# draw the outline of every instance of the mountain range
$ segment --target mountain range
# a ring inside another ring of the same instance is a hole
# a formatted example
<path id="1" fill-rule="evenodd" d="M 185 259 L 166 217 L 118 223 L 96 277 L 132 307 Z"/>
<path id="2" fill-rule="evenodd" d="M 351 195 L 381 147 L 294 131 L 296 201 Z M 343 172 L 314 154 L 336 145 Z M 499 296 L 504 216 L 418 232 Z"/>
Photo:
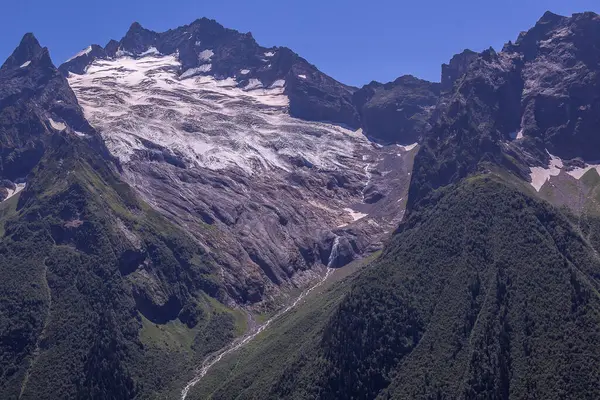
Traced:
<path id="1" fill-rule="evenodd" d="M 166 32 L 153 32 L 134 22 L 121 40 L 86 48 L 58 68 L 33 35 L 28 33 L 0 69 L 0 395 L 8 399 L 101 398 L 276 399 L 422 399 L 600 398 L 600 163 L 600 15 L 584 12 L 567 18 L 548 12 L 530 29 L 500 50 L 464 51 L 442 66 L 440 84 L 405 75 L 389 83 L 373 82 L 360 88 L 343 85 L 286 47 L 263 48 L 251 37 L 204 18 Z"/>

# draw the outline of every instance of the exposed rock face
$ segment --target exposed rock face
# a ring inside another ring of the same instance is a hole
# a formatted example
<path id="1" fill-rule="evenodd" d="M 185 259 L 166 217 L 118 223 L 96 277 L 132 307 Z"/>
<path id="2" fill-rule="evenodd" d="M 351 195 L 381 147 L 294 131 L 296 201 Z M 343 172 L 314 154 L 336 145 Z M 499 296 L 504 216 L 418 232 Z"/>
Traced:
<path id="1" fill-rule="evenodd" d="M 477 169 L 481 161 L 488 161 L 504 166 L 525 179 L 529 179 L 529 166 L 547 166 L 550 159 L 547 152 L 562 158 L 580 158 L 590 161 L 600 159 L 599 137 L 596 127 L 600 125 L 598 94 L 600 90 L 597 77 L 600 69 L 600 49 L 596 44 L 600 37 L 600 17 L 593 13 L 576 14 L 571 17 L 563 17 L 547 12 L 531 30 L 522 33 L 514 44 L 509 42 L 499 54 L 491 48 L 474 57 L 470 52 L 462 54 L 446 67 L 447 73 L 455 64 L 456 70 L 467 68 L 452 96 L 443 98 L 447 103 L 441 117 L 429 135 L 415 166 L 416 175 L 411 185 L 412 200 L 409 208 L 437 187 L 456 181 Z M 442 79 L 444 86 L 449 86 L 455 75 L 448 73 L 448 79 Z"/>
<path id="2" fill-rule="evenodd" d="M 266 48 L 258 45 L 250 33 L 244 34 L 225 28 L 213 20 L 201 18 L 188 25 L 162 33 L 158 33 L 145 29 L 138 23 L 134 23 L 124 37 L 118 42 L 112 41 L 103 49 L 95 45 L 91 46 L 92 52 L 83 52 L 61 66 L 61 70 L 65 75 L 69 72 L 80 74 L 96 59 L 101 59 L 127 55 L 136 56 L 153 53 L 168 55 L 177 53 L 180 64 L 179 73 L 184 76 L 212 76 L 218 79 L 235 78 L 239 87 L 260 86 L 266 88 L 286 82 L 285 89 L 290 101 L 290 113 L 294 116 L 310 120 L 325 121 L 342 124 L 355 128 L 360 126 L 359 117 L 352 103 L 352 95 L 353 89 L 336 81 L 323 73 L 286 47 Z"/>
<path id="3" fill-rule="evenodd" d="M 407 145 L 419 141 L 421 135 L 430 129 L 429 120 L 438 100 L 440 92 L 440 85 L 407 75 L 399 78 L 393 82 L 382 84 L 378 82 L 373 82 L 354 93 L 354 101 L 360 113 L 364 132 L 369 136 L 384 143 L 397 143 Z"/>
<path id="4" fill-rule="evenodd" d="M 478 54 L 476 52 L 466 49 L 464 51 L 458 54 L 454 55 L 448 64 L 442 64 L 441 85 L 441 90 L 446 91 L 452 91 L 455 82 L 466 73 L 472 61 L 477 58 Z"/>
<path id="5" fill-rule="evenodd" d="M 72 68 L 78 57 L 63 67 L 88 119 L 102 134 L 112 154 L 120 160 L 126 180 L 154 207 L 191 233 L 218 261 L 230 296 L 239 303 L 257 303 L 285 293 L 288 288 L 307 285 L 324 266 L 341 267 L 360 255 L 380 248 L 385 238 L 401 220 L 412 166 L 413 147 L 373 145 L 361 132 L 350 129 L 348 125 L 358 125 L 358 114 L 352 104 L 351 91 L 320 72 L 289 50 L 282 48 L 265 49 L 257 45 L 251 36 L 225 29 L 212 21 L 200 20 L 188 26 L 159 34 L 147 31 L 135 23 L 113 52 L 106 50 L 106 56 L 93 59 L 79 75 Z M 344 126 L 314 120 L 329 120 L 332 112 L 346 117 Z M 365 101 L 373 103 L 385 95 L 378 90 Z M 403 91 L 395 89 L 394 101 L 402 101 Z"/>
<path id="6" fill-rule="evenodd" d="M 74 95 L 65 79 L 56 69 L 52 63 L 47 49 L 41 47 L 33 34 L 27 34 L 13 53 L 0 68 L 0 178 L 8 179 L 12 181 L 25 177 L 43 156 L 50 133 L 62 132 L 66 135 L 84 135 L 97 144 L 101 139 L 86 121 Z"/>

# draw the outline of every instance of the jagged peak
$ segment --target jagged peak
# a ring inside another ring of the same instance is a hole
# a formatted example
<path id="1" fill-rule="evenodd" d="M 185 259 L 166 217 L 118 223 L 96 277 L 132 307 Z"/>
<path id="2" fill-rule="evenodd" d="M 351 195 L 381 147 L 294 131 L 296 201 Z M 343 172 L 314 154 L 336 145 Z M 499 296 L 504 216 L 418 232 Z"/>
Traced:
<path id="1" fill-rule="evenodd" d="M 43 48 L 33 33 L 26 33 L 23 37 L 20 43 L 10 56 L 1 67 L 1 69 L 19 67 L 25 64 L 34 62 L 35 61 L 41 61 L 45 64 L 53 65 L 47 48 Z"/>
<path id="2" fill-rule="evenodd" d="M 560 22 L 568 18 L 569 17 L 562 16 L 554 13 L 550 11 L 546 11 L 538 21 L 537 24 L 555 24 Z"/>

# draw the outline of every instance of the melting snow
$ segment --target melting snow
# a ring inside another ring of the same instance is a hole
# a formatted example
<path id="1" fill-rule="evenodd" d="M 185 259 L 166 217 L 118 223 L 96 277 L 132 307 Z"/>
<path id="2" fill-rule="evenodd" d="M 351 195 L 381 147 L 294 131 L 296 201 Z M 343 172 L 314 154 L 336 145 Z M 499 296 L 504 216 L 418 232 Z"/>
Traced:
<path id="1" fill-rule="evenodd" d="M 518 139 L 522 139 L 523 137 L 523 129 L 521 129 L 517 132 L 518 131 L 512 132 L 509 135 L 509 137 L 513 140 Z"/>
<path id="2" fill-rule="evenodd" d="M 244 89 L 247 90 L 251 90 L 261 88 L 263 88 L 263 85 L 261 81 L 257 79 L 253 78 L 254 79 L 250 79 L 248 83 L 245 87 Z"/>
<path id="3" fill-rule="evenodd" d="M 149 55 L 159 55 L 160 53 L 156 47 L 150 47 L 149 49 L 139 55 L 139 56 L 143 57 Z"/>
<path id="4" fill-rule="evenodd" d="M 14 196 L 20 192 L 25 188 L 26 184 L 24 183 L 18 183 L 17 185 L 16 183 L 16 188 L 15 190 L 9 189 L 7 187 L 8 193 L 8 194 L 4 201 L 8 200 L 9 199 Z"/>
<path id="5" fill-rule="evenodd" d="M 71 61 L 77 58 L 88 54 L 92 51 L 92 47 L 90 46 L 86 48 L 78 53 L 74 56 L 70 58 L 65 62 L 67 62 Z"/>
<path id="6" fill-rule="evenodd" d="M 418 144 L 419 143 L 412 143 L 414 144 L 406 145 L 396 145 L 401 148 L 405 151 L 407 152 L 410 151 L 415 148 Z"/>
<path id="7" fill-rule="evenodd" d="M 561 159 L 548 153 L 550 157 L 550 162 L 547 168 L 541 167 L 531 167 L 530 170 L 531 171 L 530 175 L 532 180 L 531 185 L 539 192 L 545 182 L 549 180 L 551 176 L 555 176 L 559 175 L 561 170 L 563 166 L 563 163 Z"/>
<path id="8" fill-rule="evenodd" d="M 272 88 L 283 88 L 285 85 L 285 80 L 277 80 L 269 87 Z"/>
<path id="9" fill-rule="evenodd" d="M 201 51 L 198 56 L 199 61 L 209 62 L 214 54 L 213 50 L 209 49 L 205 50 Z"/>
<path id="10" fill-rule="evenodd" d="M 66 125 L 64 123 L 55 121 L 51 118 L 49 118 L 49 122 L 50 124 L 55 130 L 62 131 L 66 129 Z"/>
<path id="11" fill-rule="evenodd" d="M 31 64 L 31 60 L 29 60 L 27 61 L 20 66 L 20 68 L 24 68 L 30 65 Z"/>
<path id="12" fill-rule="evenodd" d="M 181 73 L 180 79 L 184 79 L 197 75 L 201 73 L 210 72 L 212 68 L 212 64 L 205 64 L 195 68 L 191 68 L 187 70 L 182 74 Z"/>
<path id="13" fill-rule="evenodd" d="M 569 171 L 566 173 L 578 180 L 586 173 L 590 170 L 592 169 L 596 169 L 596 170 L 600 176 L 600 164 L 589 164 L 585 166 L 587 167 L 581 168 L 575 168 Z"/>
<path id="14" fill-rule="evenodd" d="M 353 221 L 357 221 L 363 218 L 368 215 L 368 214 L 356 211 L 350 208 L 344 208 L 344 212 L 345 211 L 352 217 Z"/>
<path id="15" fill-rule="evenodd" d="M 129 162 L 136 151 L 146 149 L 140 139 L 145 139 L 176 152 L 189 165 L 212 169 L 237 168 L 252 174 L 270 169 L 291 170 L 290 157 L 301 157 L 317 167 L 331 169 L 354 168 L 356 151 L 371 148 L 368 141 L 362 134 L 331 124 L 305 121 L 291 117 L 288 112 L 289 100 L 280 84 L 265 89 L 259 79 L 251 79 L 246 87 L 240 88 L 234 78 L 219 80 L 209 75 L 201 75 L 184 79 L 177 77 L 181 67 L 176 55 L 150 55 L 140 58 L 124 57 L 111 60 L 95 60 L 83 75 L 69 75 L 69 83 L 75 92 L 88 120 L 101 132 L 111 152 L 123 162 Z"/>

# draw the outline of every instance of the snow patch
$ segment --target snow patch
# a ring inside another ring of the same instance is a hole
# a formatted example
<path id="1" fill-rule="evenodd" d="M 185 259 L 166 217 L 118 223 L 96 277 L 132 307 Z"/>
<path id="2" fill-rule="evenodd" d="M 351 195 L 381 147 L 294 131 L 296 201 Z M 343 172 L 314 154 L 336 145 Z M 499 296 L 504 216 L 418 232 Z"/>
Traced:
<path id="1" fill-rule="evenodd" d="M 550 157 L 550 162 L 547 168 L 541 167 L 530 167 L 531 185 L 539 192 L 543 185 L 553 176 L 558 176 L 562 170 L 563 164 L 562 160 L 558 157 L 552 155 L 548 153 Z"/>
<path id="2" fill-rule="evenodd" d="M 412 143 L 414 144 L 406 145 L 398 145 L 400 144 L 396 145 L 402 149 L 407 152 L 410 151 L 415 148 L 418 144 L 419 143 Z"/>
<path id="3" fill-rule="evenodd" d="M 578 180 L 586 173 L 590 170 L 595 169 L 598 173 L 600 176 L 600 164 L 588 164 L 583 168 L 575 168 L 569 171 L 566 173 Z"/>
<path id="4" fill-rule="evenodd" d="M 286 81 L 284 80 L 277 80 L 269 87 L 272 88 L 283 88 L 285 85 Z"/>
<path id="5" fill-rule="evenodd" d="M 201 51 L 198 56 L 199 61 L 204 62 L 209 62 L 214 55 L 214 51 L 212 49 L 209 49 Z"/>
<path id="6" fill-rule="evenodd" d="M 261 88 L 263 88 L 263 85 L 261 81 L 257 79 L 253 78 L 251 79 L 250 79 L 248 83 L 243 89 L 247 91 Z"/>
<path id="7" fill-rule="evenodd" d="M 181 73 L 180 79 L 185 79 L 199 74 L 202 73 L 210 72 L 212 68 L 212 64 L 205 64 L 195 68 L 191 68 L 187 70 L 182 74 Z"/>
<path id="8" fill-rule="evenodd" d="M 357 221 L 367 216 L 368 214 L 353 210 L 354 209 L 348 208 L 344 208 L 344 212 L 345 211 L 352 217 L 353 221 Z"/>
<path id="9" fill-rule="evenodd" d="M 276 54 L 273 52 L 265 52 L 264 55 L 266 57 L 272 57 Z"/>
<path id="10" fill-rule="evenodd" d="M 66 129 L 66 124 L 65 124 L 62 122 L 57 122 L 55 121 L 51 118 L 49 118 L 49 122 L 53 129 L 60 131 L 62 131 Z"/>
<path id="11" fill-rule="evenodd" d="M 298 77 L 302 79 L 307 79 L 307 76 L 303 74 L 298 75 Z"/>
<path id="12" fill-rule="evenodd" d="M 27 61 L 20 66 L 20 68 L 24 68 L 30 65 L 31 64 L 31 60 L 29 60 Z"/>
<path id="13" fill-rule="evenodd" d="M 92 51 L 92 47 L 90 46 L 88 46 L 88 47 L 78 53 L 74 56 L 68 59 L 66 62 L 69 62 L 77 58 L 88 54 Z"/>
<path id="14" fill-rule="evenodd" d="M 247 69 L 242 69 L 240 72 L 241 75 L 246 75 L 250 73 L 251 71 Z"/>
<path id="15" fill-rule="evenodd" d="M 511 140 L 515 140 L 522 139 L 523 137 L 523 129 L 520 129 L 517 133 L 517 131 L 509 133 L 509 138 L 510 136 Z"/>
<path id="16" fill-rule="evenodd" d="M 150 47 L 149 49 L 141 53 L 139 56 L 144 57 L 144 56 L 153 55 L 159 55 L 161 54 L 156 47 Z"/>
<path id="17" fill-rule="evenodd" d="M 14 190 L 7 188 L 8 192 L 8 194 L 6 198 L 2 201 L 6 201 L 20 192 L 25 188 L 26 184 L 27 183 L 17 183 L 16 186 L 15 190 Z"/>

